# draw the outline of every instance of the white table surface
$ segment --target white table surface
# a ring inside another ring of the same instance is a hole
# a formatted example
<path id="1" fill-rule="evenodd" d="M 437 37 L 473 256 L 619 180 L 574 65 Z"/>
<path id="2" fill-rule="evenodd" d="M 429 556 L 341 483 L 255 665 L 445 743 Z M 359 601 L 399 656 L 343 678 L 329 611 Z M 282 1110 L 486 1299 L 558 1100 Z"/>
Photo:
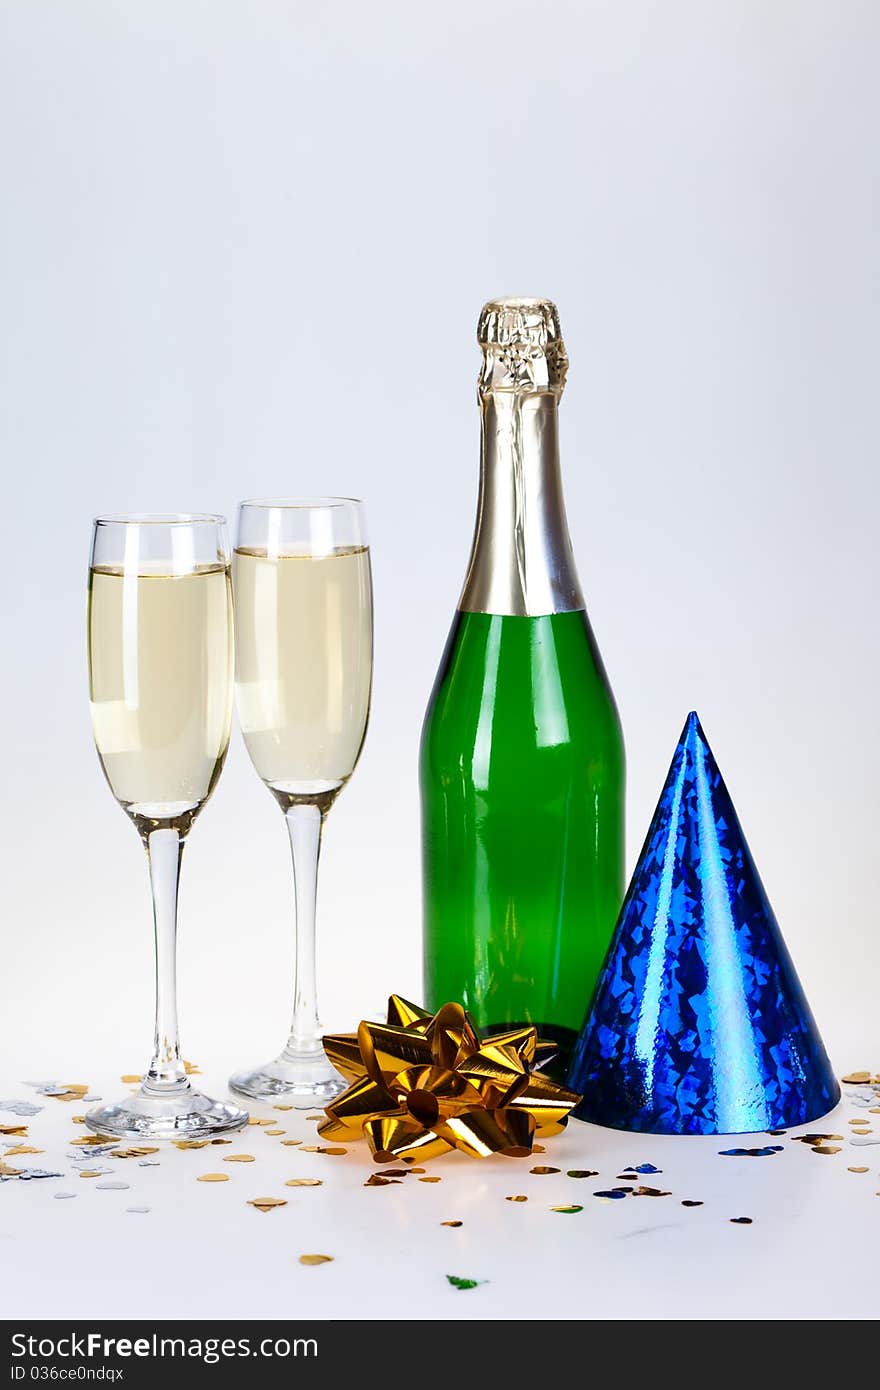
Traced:
<path id="1" fill-rule="evenodd" d="M 799 1131 L 843 1134 L 840 1153 L 822 1156 L 788 1137 L 678 1138 L 629 1135 L 574 1121 L 535 1158 L 474 1161 L 452 1154 L 425 1165 L 441 1182 L 427 1184 L 410 1174 L 400 1185 L 364 1189 L 373 1166 L 364 1142 L 335 1157 L 282 1146 L 282 1138 L 320 1144 L 305 1112 L 253 1108 L 286 1134 L 271 1137 L 252 1125 L 229 1145 L 182 1151 L 164 1144 L 149 1168 L 132 1159 L 95 1161 L 113 1171 L 98 1179 L 81 1179 L 69 1155 L 84 1155 L 68 1141 L 89 1132 L 71 1121 L 84 1105 L 45 1098 L 8 1077 L 0 1096 L 33 1101 L 44 1108 L 28 1121 L 0 1111 L 0 1124 L 28 1123 L 27 1140 L 40 1154 L 8 1157 L 8 1164 L 58 1170 L 62 1178 L 0 1183 L 0 1263 L 5 1318 L 333 1318 L 863 1318 L 877 1315 L 876 1253 L 880 1234 L 880 1145 L 855 1143 L 848 1120 L 862 1116 L 880 1142 L 880 1126 L 850 1087 L 833 1115 Z M 671 1192 L 663 1197 L 596 1198 L 594 1191 L 620 1185 L 624 1167 L 650 1162 L 663 1171 L 632 1180 Z M 118 1077 L 87 1075 L 54 1079 L 87 1082 L 106 1100 L 126 1092 Z M 719 1149 L 782 1143 L 784 1152 L 761 1158 L 720 1157 Z M 287 1205 L 264 1214 L 246 1203 L 261 1195 L 287 1198 Z M 306 1268 L 298 1262 L 303 1253 L 332 1254 L 334 1262 Z M 448 1285 L 448 1274 L 487 1281 L 465 1292 Z M 197 1083 L 218 1095 L 225 1073 L 207 1073 Z M 295 1177 L 320 1177 L 321 1187 L 285 1187 Z M 225 1171 L 229 1182 L 199 1183 L 198 1174 Z M 596 1169 L 599 1178 L 571 1179 L 567 1169 Z M 253 1153 L 253 1163 L 225 1163 L 226 1154 Z M 98 1181 L 127 1181 L 128 1190 L 99 1190 Z M 550 1176 L 529 1173 L 539 1163 L 563 1170 Z M 582 1204 L 576 1215 L 552 1212 L 558 1204 Z M 702 1200 L 702 1207 L 684 1208 L 682 1199 Z M 750 1216 L 752 1225 L 730 1224 L 737 1216 Z M 73 1200 L 56 1200 L 59 1190 L 77 1194 Z M 526 1193 L 524 1204 L 504 1199 Z"/>

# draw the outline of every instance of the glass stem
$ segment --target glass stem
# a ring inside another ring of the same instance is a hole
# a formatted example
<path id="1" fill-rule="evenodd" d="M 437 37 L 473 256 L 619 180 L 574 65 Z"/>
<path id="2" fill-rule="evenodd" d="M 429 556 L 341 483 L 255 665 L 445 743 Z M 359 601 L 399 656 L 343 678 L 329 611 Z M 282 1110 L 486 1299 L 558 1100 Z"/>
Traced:
<path id="1" fill-rule="evenodd" d="M 156 963 L 156 1001 L 154 1051 L 149 1070 L 142 1085 L 145 1091 L 164 1095 L 171 1091 L 185 1091 L 189 1085 L 180 1055 L 178 1032 L 176 973 L 177 909 L 179 877 L 184 841 L 177 829 L 156 829 L 143 836 L 149 864 L 153 905 Z"/>
<path id="2" fill-rule="evenodd" d="M 295 886 L 295 970 L 294 1007 L 290 1035 L 282 1056 L 289 1061 L 296 1061 L 322 1053 L 322 1028 L 317 1011 L 316 967 L 316 909 L 317 877 L 324 813 L 315 803 L 296 803 L 285 812 L 291 847 Z"/>

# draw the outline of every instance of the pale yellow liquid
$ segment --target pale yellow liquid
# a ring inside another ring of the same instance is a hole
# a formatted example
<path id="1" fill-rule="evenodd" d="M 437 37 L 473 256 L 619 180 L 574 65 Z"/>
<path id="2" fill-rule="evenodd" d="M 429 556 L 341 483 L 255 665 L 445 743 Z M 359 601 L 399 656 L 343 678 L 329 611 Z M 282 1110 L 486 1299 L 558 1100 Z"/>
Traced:
<path id="1" fill-rule="evenodd" d="M 269 557 L 264 550 L 237 549 L 232 560 L 235 599 L 237 708 L 248 752 L 260 777 L 282 797 L 306 798 L 336 791 L 353 772 L 363 742 L 369 713 L 372 667 L 372 607 L 369 553 L 365 547 L 339 550 L 325 557 L 298 554 Z"/>
<path id="2" fill-rule="evenodd" d="M 230 734 L 233 669 L 231 591 L 228 567 L 207 566 L 179 575 L 158 572 L 132 573 L 109 567 L 95 567 L 90 574 L 89 601 L 90 698 L 94 734 L 102 765 L 113 793 L 134 818 L 168 822 L 190 817 L 208 798 L 222 767 Z"/>

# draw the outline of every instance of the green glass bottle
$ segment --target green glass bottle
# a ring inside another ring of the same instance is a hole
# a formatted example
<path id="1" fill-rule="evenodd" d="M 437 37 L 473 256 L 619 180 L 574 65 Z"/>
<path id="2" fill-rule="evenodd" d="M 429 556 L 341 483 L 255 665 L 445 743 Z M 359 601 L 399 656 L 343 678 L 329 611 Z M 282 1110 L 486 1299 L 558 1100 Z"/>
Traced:
<path id="1" fill-rule="evenodd" d="M 479 1026 L 489 1031 L 528 1021 L 564 1045 L 574 1041 L 609 941 L 623 893 L 625 759 L 618 714 L 584 607 L 567 528 L 559 471 L 557 409 L 568 365 L 554 305 L 542 300 L 497 300 L 485 305 L 477 331 L 484 358 L 479 386 L 482 415 L 481 485 L 476 528 L 468 575 L 423 725 L 420 762 L 423 863 L 425 1002 L 433 1010 L 451 999 L 465 1004 Z"/>

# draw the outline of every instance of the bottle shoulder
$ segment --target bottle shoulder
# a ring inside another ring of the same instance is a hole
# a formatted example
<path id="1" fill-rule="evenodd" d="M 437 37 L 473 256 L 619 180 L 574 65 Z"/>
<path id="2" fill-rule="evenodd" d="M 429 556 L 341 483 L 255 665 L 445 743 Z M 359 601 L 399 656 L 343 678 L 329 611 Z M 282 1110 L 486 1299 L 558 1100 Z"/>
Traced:
<path id="1" fill-rule="evenodd" d="M 543 751 L 545 756 L 566 746 L 576 746 L 588 757 L 604 749 L 612 762 L 623 761 L 622 735 L 612 692 L 584 609 L 535 617 L 460 612 L 453 624 L 427 710 L 422 737 L 422 756 L 445 760 L 448 755 L 456 758 L 470 746 L 493 744 L 508 748 L 511 754 Z"/>

